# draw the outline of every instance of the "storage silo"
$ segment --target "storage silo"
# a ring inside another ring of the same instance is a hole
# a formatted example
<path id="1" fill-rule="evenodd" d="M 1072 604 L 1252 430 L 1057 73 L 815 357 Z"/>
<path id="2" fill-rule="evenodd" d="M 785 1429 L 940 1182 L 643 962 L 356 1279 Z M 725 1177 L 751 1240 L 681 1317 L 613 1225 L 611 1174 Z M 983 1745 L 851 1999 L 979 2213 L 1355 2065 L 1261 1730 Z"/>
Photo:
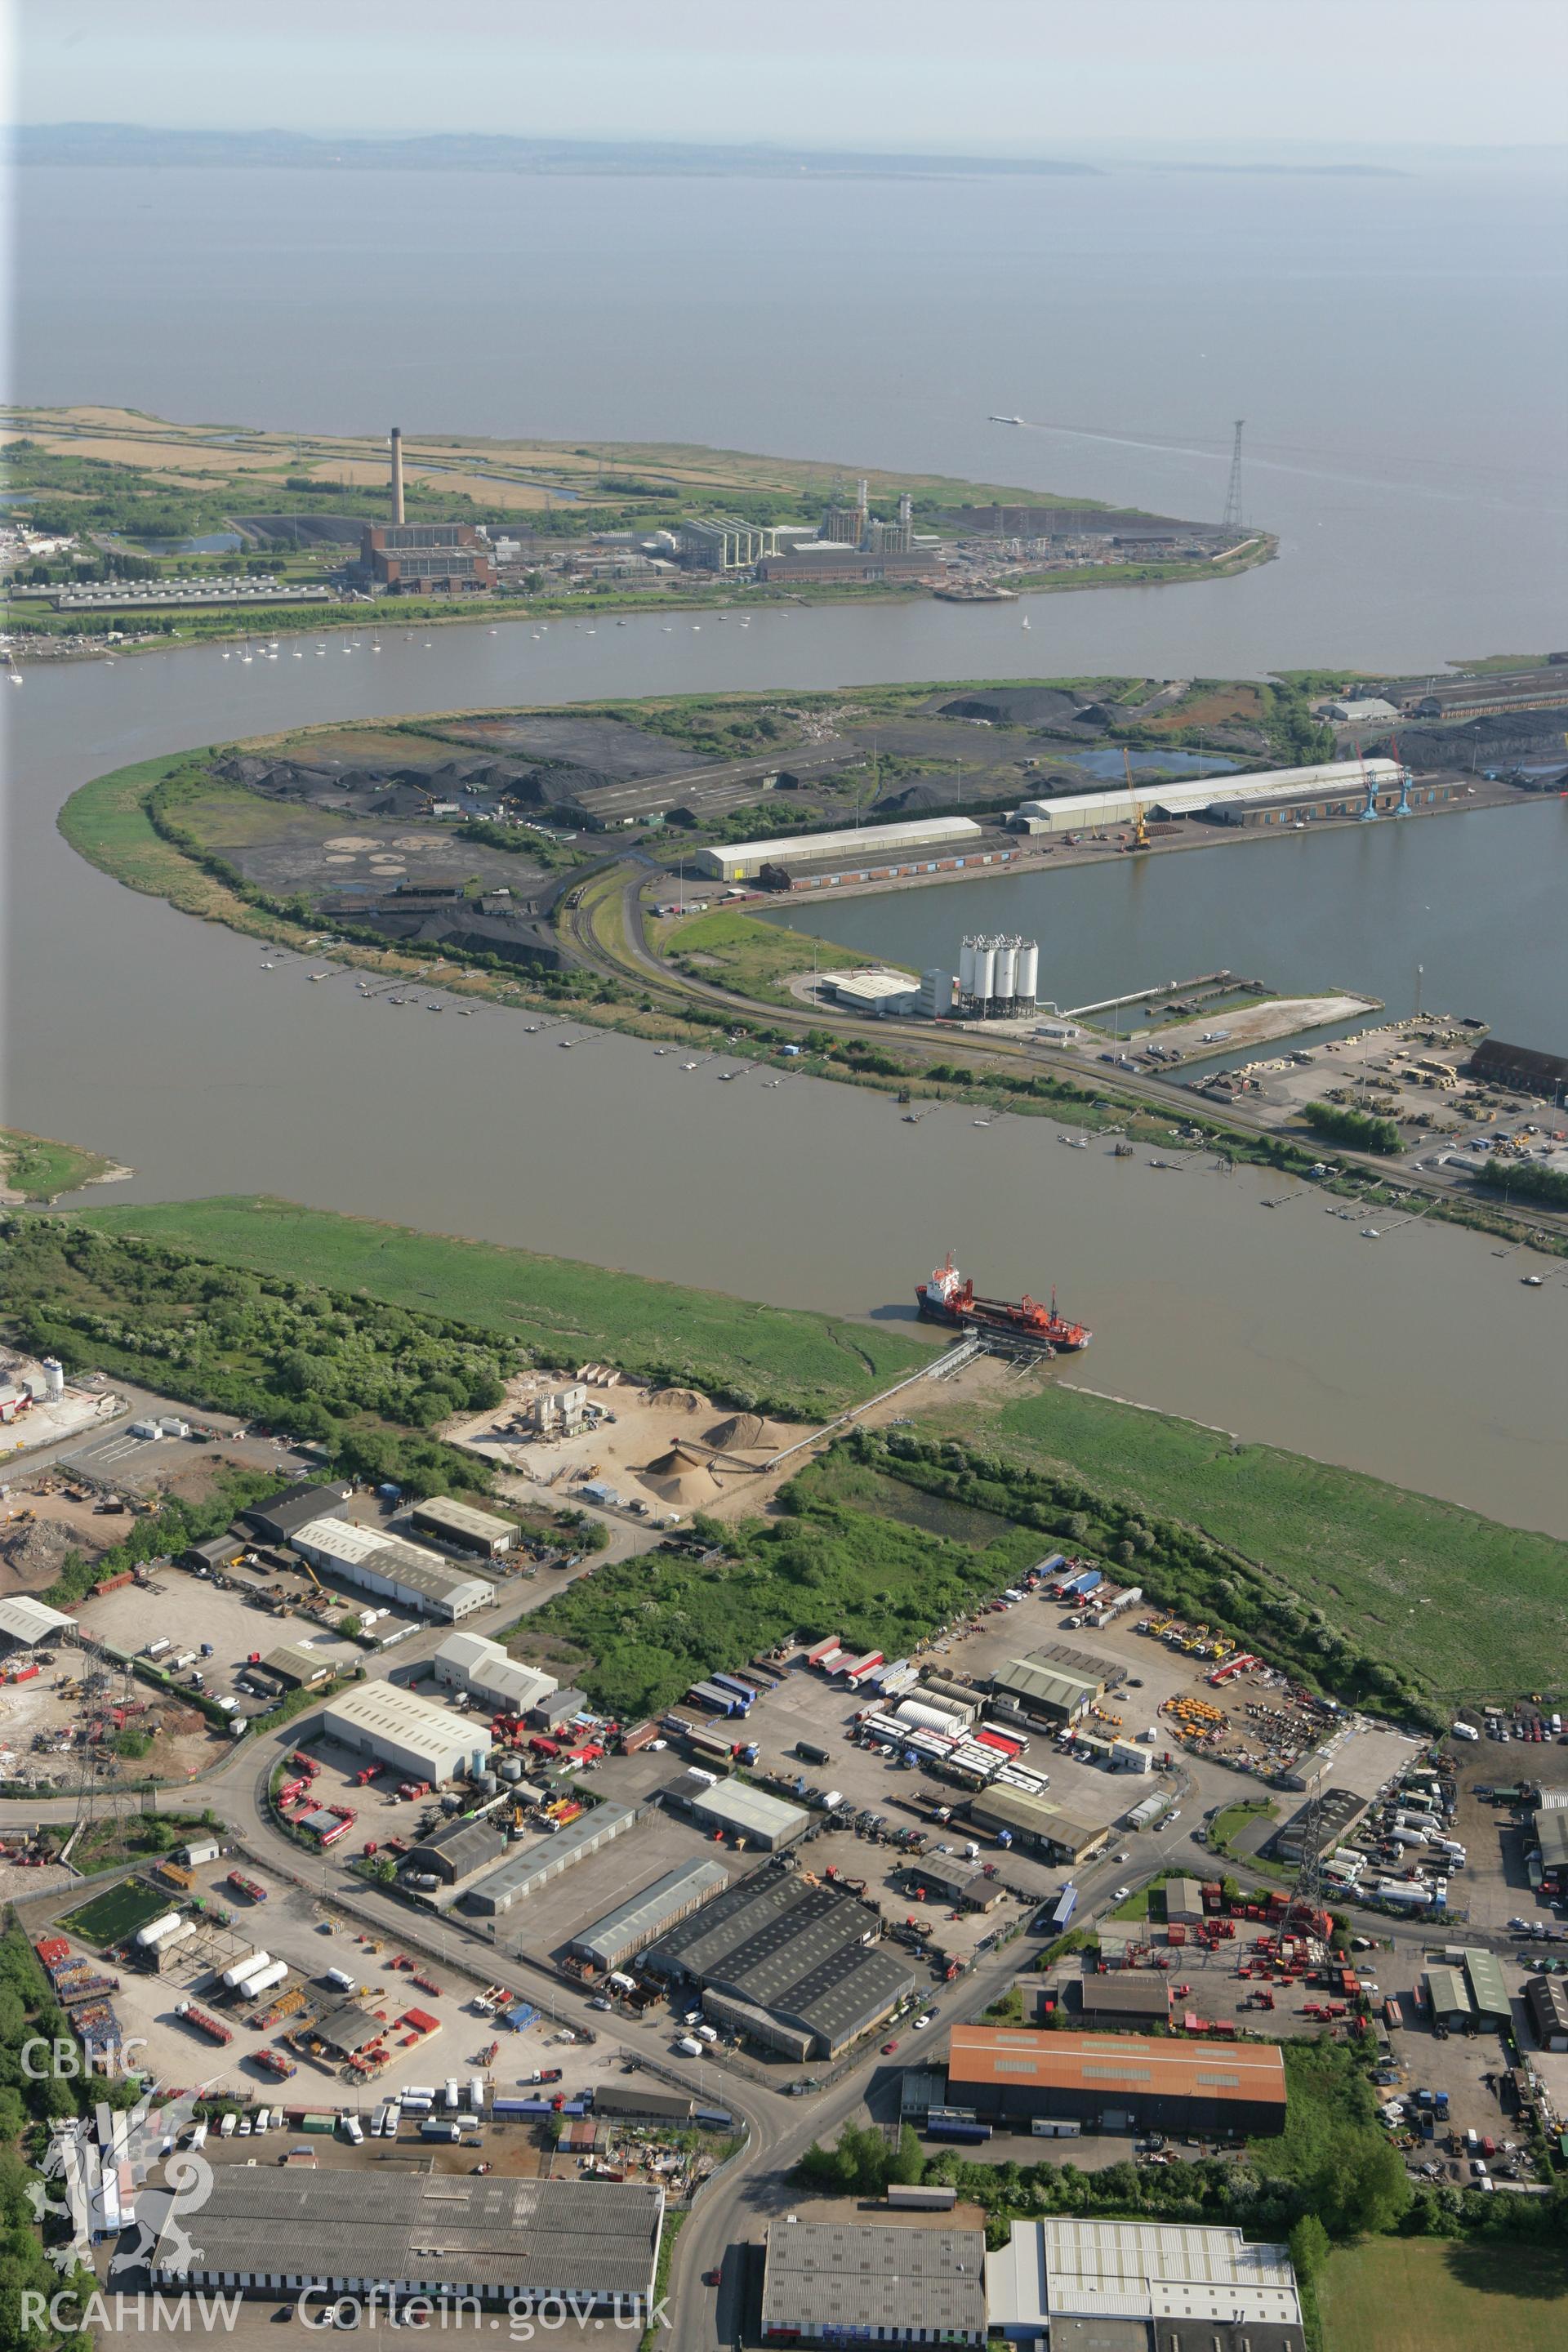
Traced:
<path id="1" fill-rule="evenodd" d="M 974 943 L 974 972 L 971 992 L 976 1001 L 986 1003 L 994 994 L 995 942 L 987 939 L 979 939 Z"/>
<path id="2" fill-rule="evenodd" d="M 40 1361 L 43 1379 L 43 1394 L 46 1402 L 58 1402 L 63 1397 L 64 1381 L 63 1368 L 59 1360 L 51 1357 L 47 1357 Z"/>
<path id="3" fill-rule="evenodd" d="M 1015 995 L 1027 1005 L 1034 1006 L 1037 996 L 1038 956 L 1037 941 L 1020 942 L 1016 969 Z"/>
<path id="4" fill-rule="evenodd" d="M 1010 1002 L 1014 995 L 1016 952 L 1019 942 L 1015 939 L 998 938 L 994 950 L 993 993 L 996 999 Z"/>
<path id="5" fill-rule="evenodd" d="M 958 979 L 960 994 L 965 998 L 973 998 L 975 993 L 976 940 L 972 938 L 966 938 L 962 941 Z"/>

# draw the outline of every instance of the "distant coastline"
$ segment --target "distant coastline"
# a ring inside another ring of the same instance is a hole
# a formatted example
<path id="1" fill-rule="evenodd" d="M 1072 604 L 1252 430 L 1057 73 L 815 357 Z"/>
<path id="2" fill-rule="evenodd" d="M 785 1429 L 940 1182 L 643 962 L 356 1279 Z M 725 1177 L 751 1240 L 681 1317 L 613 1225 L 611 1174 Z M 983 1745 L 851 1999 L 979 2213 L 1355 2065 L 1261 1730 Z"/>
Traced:
<path id="1" fill-rule="evenodd" d="M 910 179 L 1101 176 L 1095 163 L 1045 158 L 991 157 L 636 142 L 606 142 L 461 133 L 413 137 L 331 139 L 282 131 L 194 131 L 91 122 L 18 126 L 14 135 L 14 162 L 79 168 L 95 166 L 469 172 L 563 176 Z"/>

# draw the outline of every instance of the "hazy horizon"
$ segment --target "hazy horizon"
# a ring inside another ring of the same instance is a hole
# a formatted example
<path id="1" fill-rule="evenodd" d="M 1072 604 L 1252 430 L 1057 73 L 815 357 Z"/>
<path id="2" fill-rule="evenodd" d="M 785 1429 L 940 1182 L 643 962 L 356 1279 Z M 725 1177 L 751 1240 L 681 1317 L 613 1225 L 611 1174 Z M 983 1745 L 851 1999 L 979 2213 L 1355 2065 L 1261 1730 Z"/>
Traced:
<path id="1" fill-rule="evenodd" d="M 828 0 L 799 0 L 787 19 L 727 0 L 667 0 L 654 20 L 640 0 L 600 0 L 593 38 L 575 38 L 508 0 L 464 0 L 435 23 L 424 0 L 345 0 L 323 12 L 316 0 L 273 0 L 264 25 L 234 0 L 146 0 L 132 13 L 105 0 L 18 0 L 13 19 L 13 120 L 31 125 L 118 124 L 174 131 L 284 131 L 340 138 L 462 134 L 832 151 L 1077 156 L 1132 147 L 1465 154 L 1560 149 L 1560 90 L 1568 64 L 1568 14 L 1550 0 L 1312 0 L 1310 9 L 1258 7 L 1256 0 L 979 0 L 959 24 L 941 0 L 860 0 L 848 15 Z M 425 111 L 410 120 L 410 90 Z"/>

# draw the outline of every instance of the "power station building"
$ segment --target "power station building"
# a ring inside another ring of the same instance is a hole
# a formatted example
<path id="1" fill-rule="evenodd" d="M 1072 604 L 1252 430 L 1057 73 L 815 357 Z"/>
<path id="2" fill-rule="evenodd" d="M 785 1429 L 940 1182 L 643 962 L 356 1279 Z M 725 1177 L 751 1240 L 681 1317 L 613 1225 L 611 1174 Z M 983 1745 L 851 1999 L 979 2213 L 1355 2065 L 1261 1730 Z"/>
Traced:
<path id="1" fill-rule="evenodd" d="M 368 526 L 362 536 L 360 569 L 373 593 L 413 595 L 474 594 L 494 590 L 498 577 L 493 546 L 476 526 L 467 523 L 393 523 Z"/>
<path id="2" fill-rule="evenodd" d="M 993 2338 L 1026 2347 L 1049 2342 L 1055 2352 L 1308 2352 L 1296 2277 L 1286 2246 L 1248 2241 L 1238 2228 L 1067 2218 L 1039 2221 L 1012 2221 L 1009 2242 L 985 2257 L 987 2311 Z"/>

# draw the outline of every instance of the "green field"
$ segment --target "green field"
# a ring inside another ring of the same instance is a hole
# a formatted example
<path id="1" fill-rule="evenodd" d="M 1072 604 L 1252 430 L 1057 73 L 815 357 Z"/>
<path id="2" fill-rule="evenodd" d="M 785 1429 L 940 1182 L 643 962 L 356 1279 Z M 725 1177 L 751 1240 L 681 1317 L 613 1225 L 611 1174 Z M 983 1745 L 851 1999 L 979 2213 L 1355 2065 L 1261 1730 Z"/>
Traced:
<path id="1" fill-rule="evenodd" d="M 61 1927 L 82 1939 L 107 1947 L 138 1929 L 168 1908 L 168 1897 L 132 1878 L 104 1891 L 60 1921 Z"/>
<path id="2" fill-rule="evenodd" d="M 900 1656 L 936 1629 L 1000 1592 L 1038 1552 L 1037 1537 L 1016 1528 L 984 1547 L 941 1536 L 837 1498 L 838 1482 L 831 1464 L 804 1469 L 781 1496 L 784 1512 L 775 1522 L 750 1521 L 731 1535 L 727 1556 L 700 1559 L 663 1551 L 598 1568 L 521 1621 L 511 1644 L 518 1655 L 548 1659 L 559 1675 L 563 1667 L 605 1708 L 621 1715 L 647 1715 L 679 1699 L 692 1682 L 713 1671 L 740 1668 L 752 1654 L 801 1632 L 837 1633 L 847 1644 Z"/>
<path id="3" fill-rule="evenodd" d="M 635 1373 L 694 1383 L 734 1401 L 745 1397 L 789 1417 L 825 1418 L 929 1360 L 929 1347 L 878 1326 L 773 1307 L 501 1245 L 439 1236 L 260 1197 L 223 1198 L 92 1212 L 83 1222 L 116 1234 L 139 1233 L 219 1261 L 345 1291 L 362 1290 L 403 1307 L 458 1319 L 510 1338 L 551 1367 L 602 1359 Z"/>
<path id="4" fill-rule="evenodd" d="M 1499 1524 L 1455 1506 L 1265 1445 L 1233 1446 L 1227 1435 L 1184 1421 L 1055 1387 L 1005 1409 L 991 1428 L 1006 1451 L 1031 1464 L 1068 1468 L 1104 1491 L 1202 1530 L 1257 1563 L 1326 1613 L 1363 1651 L 1376 1651 L 1414 1670 L 1446 1697 L 1524 1694 L 1563 1678 L 1568 1652 L 1568 1543 Z"/>
<path id="5" fill-rule="evenodd" d="M 860 969 L 877 962 L 876 959 L 740 913 L 719 911 L 651 927 L 655 949 L 691 979 L 705 981 L 781 1006 L 798 1003 L 788 988 L 789 980 L 810 970 Z"/>
<path id="6" fill-rule="evenodd" d="M 0 1129 L 0 1182 L 29 1201 L 47 1202 L 62 1193 L 75 1190 L 103 1174 L 111 1165 L 106 1158 L 79 1147 L 8 1129 Z"/>
<path id="7" fill-rule="evenodd" d="M 1316 2285 L 1326 2352 L 1562 2352 L 1568 2341 L 1568 2252 L 1530 2244 L 1489 2244 L 1427 2239 L 1379 2238 L 1335 2251 Z"/>

